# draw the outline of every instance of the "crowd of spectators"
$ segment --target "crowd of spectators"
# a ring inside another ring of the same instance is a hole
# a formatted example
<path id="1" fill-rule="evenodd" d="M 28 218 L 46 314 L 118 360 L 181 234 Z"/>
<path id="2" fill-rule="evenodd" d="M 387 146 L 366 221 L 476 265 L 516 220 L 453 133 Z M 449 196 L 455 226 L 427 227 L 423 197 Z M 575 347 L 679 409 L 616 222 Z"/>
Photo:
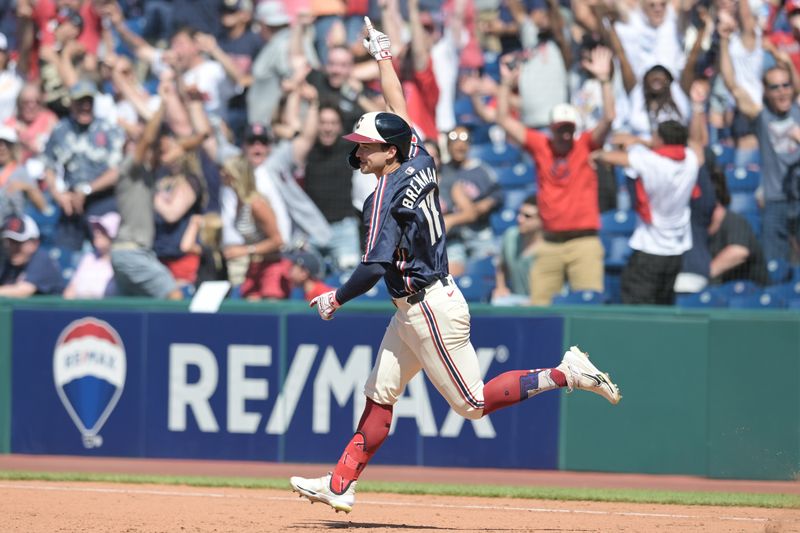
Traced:
<path id="1" fill-rule="evenodd" d="M 800 0 L 18 0 L 0 6 L 0 212 L 3 240 L 0 256 L 0 297 L 60 294 L 67 298 L 100 298 L 113 295 L 185 299 L 204 281 L 228 279 L 234 295 L 248 300 L 311 298 L 335 284 L 360 262 L 363 240 L 359 209 L 376 184 L 346 163 L 352 146 L 342 139 L 363 113 L 383 109 L 377 68 L 362 45 L 364 15 L 389 36 L 415 131 L 437 162 L 451 273 L 470 287 L 469 298 L 504 305 L 549 305 L 575 293 L 604 302 L 670 304 L 736 282 L 761 296 L 792 297 L 767 287 L 796 285 L 800 301 L 800 188 Z"/>

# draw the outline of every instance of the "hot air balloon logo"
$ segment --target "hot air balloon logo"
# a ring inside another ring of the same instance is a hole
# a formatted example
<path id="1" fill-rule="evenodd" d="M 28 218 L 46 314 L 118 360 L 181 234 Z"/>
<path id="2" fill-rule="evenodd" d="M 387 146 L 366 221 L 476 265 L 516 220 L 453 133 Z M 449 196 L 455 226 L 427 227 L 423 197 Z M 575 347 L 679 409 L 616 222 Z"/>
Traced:
<path id="1" fill-rule="evenodd" d="M 91 316 L 72 322 L 62 331 L 55 348 L 53 360 L 53 372 L 56 389 L 67 412 L 82 435 L 84 447 L 88 449 L 100 447 L 104 441 L 99 432 L 115 407 L 123 391 L 126 377 L 126 358 L 124 346 L 117 331 L 107 323 Z"/>

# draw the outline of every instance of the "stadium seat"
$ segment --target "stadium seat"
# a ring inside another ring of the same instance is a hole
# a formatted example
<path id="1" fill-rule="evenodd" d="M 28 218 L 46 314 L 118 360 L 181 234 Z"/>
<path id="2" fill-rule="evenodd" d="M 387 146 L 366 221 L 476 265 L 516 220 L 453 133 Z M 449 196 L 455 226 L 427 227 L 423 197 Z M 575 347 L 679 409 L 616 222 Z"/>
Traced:
<path id="1" fill-rule="evenodd" d="M 59 268 L 65 282 L 68 282 L 71 278 L 82 256 L 82 254 L 78 252 L 74 252 L 68 249 L 52 246 L 42 245 L 42 248 L 47 251 L 49 256 L 55 261 Z"/>
<path id="2" fill-rule="evenodd" d="M 390 297 L 385 282 L 381 279 L 370 290 L 356 298 L 355 301 L 363 302 L 366 301 L 373 301 L 386 302 Z"/>
<path id="3" fill-rule="evenodd" d="M 535 182 L 529 181 L 524 188 L 503 189 L 503 202 L 502 207 L 493 211 L 489 217 L 490 224 L 495 235 L 500 236 L 507 228 L 516 224 L 516 219 L 517 213 L 524 200 L 536 192 L 536 186 Z"/>
<path id="4" fill-rule="evenodd" d="M 497 127 L 496 125 L 489 124 L 482 122 L 469 125 L 470 136 L 472 144 L 483 144 L 491 142 L 491 138 L 490 133 L 492 128 Z"/>
<path id="5" fill-rule="evenodd" d="M 484 61 L 483 70 L 485 74 L 493 78 L 496 82 L 500 83 L 500 54 L 493 52 L 484 51 L 483 56 Z"/>
<path id="6" fill-rule="evenodd" d="M 762 221 L 760 212 L 750 212 L 748 213 L 743 213 L 742 216 L 746 219 L 754 233 L 755 233 L 756 237 L 760 238 L 762 229 Z"/>
<path id="7" fill-rule="evenodd" d="M 800 281 L 791 281 L 793 282 L 781 283 L 764 288 L 764 293 L 780 298 L 786 301 L 797 299 L 800 299 Z"/>
<path id="8" fill-rule="evenodd" d="M 758 213 L 759 209 L 754 194 L 751 192 L 731 192 L 731 201 L 729 207 L 732 211 L 740 214 L 751 213 Z"/>
<path id="9" fill-rule="evenodd" d="M 635 229 L 636 219 L 635 213 L 631 210 L 612 210 L 601 213 L 601 229 L 600 231 L 602 235 L 617 235 L 630 236 Z"/>
<path id="10" fill-rule="evenodd" d="M 500 236 L 510 227 L 516 225 L 516 210 L 506 207 L 504 207 L 491 213 L 489 219 L 494 235 Z"/>
<path id="11" fill-rule="evenodd" d="M 555 296 L 552 301 L 552 305 L 597 305 L 604 304 L 606 300 L 605 296 L 602 292 L 586 290 L 588 291 L 569 291 L 565 294 Z"/>
<path id="12" fill-rule="evenodd" d="M 739 280 L 726 283 L 709 288 L 708 290 L 714 293 L 724 296 L 729 300 L 734 297 L 754 294 L 758 294 L 761 292 L 761 288 L 754 282 L 747 280 Z"/>
<path id="13" fill-rule="evenodd" d="M 454 110 L 456 122 L 457 124 L 469 127 L 483 124 L 483 122 L 476 114 L 470 98 L 465 96 L 456 99 L 454 103 Z"/>
<path id="14" fill-rule="evenodd" d="M 604 283 L 605 301 L 610 304 L 622 304 L 621 293 L 621 278 L 620 274 L 611 272 L 604 273 Z"/>
<path id="15" fill-rule="evenodd" d="M 465 274 L 493 280 L 495 279 L 495 258 L 492 256 L 482 258 L 468 261 L 465 267 Z"/>
<path id="16" fill-rule="evenodd" d="M 347 281 L 348 277 L 347 275 L 339 274 L 332 274 L 323 279 L 324 283 L 332 287 L 337 288 L 344 284 L 345 281 Z"/>
<path id="17" fill-rule="evenodd" d="M 790 279 L 793 281 L 800 281 L 800 265 L 796 265 L 791 267 L 791 274 Z"/>
<path id="18" fill-rule="evenodd" d="M 614 171 L 615 181 L 616 181 L 618 188 L 625 187 L 627 182 L 627 177 L 624 167 L 615 166 L 613 167 Z"/>
<path id="19" fill-rule="evenodd" d="M 604 264 L 607 269 L 621 270 L 627 263 L 628 259 L 632 253 L 632 250 L 628 244 L 628 237 L 620 235 L 607 236 L 601 235 L 601 239 L 605 250 L 605 255 Z"/>
<path id="20" fill-rule="evenodd" d="M 305 298 L 305 293 L 302 287 L 296 286 L 298 287 L 293 287 L 289 295 L 289 299 L 292 300 L 304 300 Z"/>
<path id="21" fill-rule="evenodd" d="M 523 163 L 518 163 L 510 167 L 501 167 L 496 170 L 498 183 L 502 188 L 506 189 L 521 188 L 529 185 L 535 182 L 536 176 L 534 167 Z"/>
<path id="22" fill-rule="evenodd" d="M 723 294 L 713 292 L 708 290 L 689 294 L 685 293 L 676 295 L 676 306 L 684 308 L 723 308 L 727 306 L 727 300 Z"/>
<path id="23" fill-rule="evenodd" d="M 473 302 L 489 302 L 491 298 L 491 294 L 495 286 L 495 266 L 493 257 L 486 257 L 476 260 L 470 261 L 466 264 L 464 274 L 456 279 L 456 283 L 463 293 L 466 300 Z"/>
<path id="24" fill-rule="evenodd" d="M 784 259 L 771 259 L 767 261 L 767 268 L 771 284 L 780 284 L 786 282 L 789 278 L 791 274 L 791 268 L 789 262 Z"/>
<path id="25" fill-rule="evenodd" d="M 760 183 L 761 177 L 760 170 L 751 168 L 738 167 L 726 169 L 726 179 L 728 187 L 731 192 L 754 192 Z"/>
<path id="26" fill-rule="evenodd" d="M 488 143 L 486 144 L 473 144 L 471 147 L 470 157 L 476 158 L 493 167 L 512 166 L 522 161 L 522 154 L 520 148 L 508 143 Z"/>
<path id="27" fill-rule="evenodd" d="M 231 287 L 231 289 L 230 289 L 227 297 L 232 300 L 242 300 L 241 285 L 239 284 Z"/>
<path id="28" fill-rule="evenodd" d="M 711 149 L 716 157 L 716 161 L 718 165 L 724 168 L 729 164 L 733 163 L 735 155 L 735 148 L 729 145 L 718 143 L 711 145 Z"/>
<path id="29" fill-rule="evenodd" d="M 794 310 L 800 310 L 800 299 L 794 299 L 787 302 L 787 308 Z"/>
<path id="30" fill-rule="evenodd" d="M 469 302 L 477 302 L 488 303 L 491 299 L 491 294 L 494 289 L 495 285 L 494 279 L 488 280 L 480 276 L 474 276 L 465 274 L 454 279 L 465 299 Z"/>
<path id="31" fill-rule="evenodd" d="M 48 203 L 43 213 L 28 203 L 25 209 L 25 214 L 32 218 L 39 228 L 40 234 L 40 240 L 43 245 L 52 245 L 54 242 L 56 228 L 61 212 L 60 208 L 54 203 Z"/>
<path id="32" fill-rule="evenodd" d="M 728 308 L 749 309 L 780 309 L 786 307 L 786 302 L 781 298 L 765 292 L 763 293 L 755 293 L 731 297 L 728 304 Z"/>

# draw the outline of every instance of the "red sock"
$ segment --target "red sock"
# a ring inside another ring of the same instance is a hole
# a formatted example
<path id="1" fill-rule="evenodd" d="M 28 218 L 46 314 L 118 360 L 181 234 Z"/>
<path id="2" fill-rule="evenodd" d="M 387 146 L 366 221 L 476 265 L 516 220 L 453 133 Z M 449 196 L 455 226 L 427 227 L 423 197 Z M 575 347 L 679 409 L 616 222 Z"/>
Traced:
<path id="1" fill-rule="evenodd" d="M 393 406 L 377 404 L 368 398 L 367 402 L 356 432 L 346 447 L 331 476 L 331 490 L 338 494 L 344 493 L 353 481 L 357 480 L 368 462 L 384 441 L 388 435 L 392 419 Z"/>
<path id="2" fill-rule="evenodd" d="M 554 369 L 520 370 L 505 372 L 486 383 L 483 390 L 484 394 L 484 415 L 505 407 L 515 404 L 541 392 L 566 386 L 566 378 L 560 370 Z M 540 381 L 540 375 L 546 372 L 549 379 Z"/>

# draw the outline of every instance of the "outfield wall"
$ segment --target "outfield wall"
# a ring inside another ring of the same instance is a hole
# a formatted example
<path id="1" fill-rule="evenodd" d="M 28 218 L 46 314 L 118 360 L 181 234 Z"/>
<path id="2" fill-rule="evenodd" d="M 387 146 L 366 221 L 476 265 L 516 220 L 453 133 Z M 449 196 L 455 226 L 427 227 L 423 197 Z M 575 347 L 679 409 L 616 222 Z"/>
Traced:
<path id="1" fill-rule="evenodd" d="M 331 463 L 336 457 L 358 420 L 363 403 L 362 388 L 393 307 L 389 305 L 350 304 L 331 322 L 323 322 L 301 302 L 267 305 L 231 301 L 216 315 L 189 314 L 185 304 L 132 299 L 77 303 L 52 298 L 0 303 L 0 452 L 147 457 L 173 457 Z M 477 422 L 458 418 L 426 380 L 414 379 L 396 409 L 392 435 L 375 461 L 387 464 L 528 468 L 678 474 L 750 479 L 793 479 L 800 468 L 800 314 L 791 312 L 683 311 L 671 308 L 591 307 L 501 310 L 473 305 L 473 341 L 487 379 L 508 369 L 554 366 L 569 343 L 580 344 L 620 383 L 624 398 L 616 408 L 590 393 L 544 394 L 520 407 L 499 412 Z"/>

